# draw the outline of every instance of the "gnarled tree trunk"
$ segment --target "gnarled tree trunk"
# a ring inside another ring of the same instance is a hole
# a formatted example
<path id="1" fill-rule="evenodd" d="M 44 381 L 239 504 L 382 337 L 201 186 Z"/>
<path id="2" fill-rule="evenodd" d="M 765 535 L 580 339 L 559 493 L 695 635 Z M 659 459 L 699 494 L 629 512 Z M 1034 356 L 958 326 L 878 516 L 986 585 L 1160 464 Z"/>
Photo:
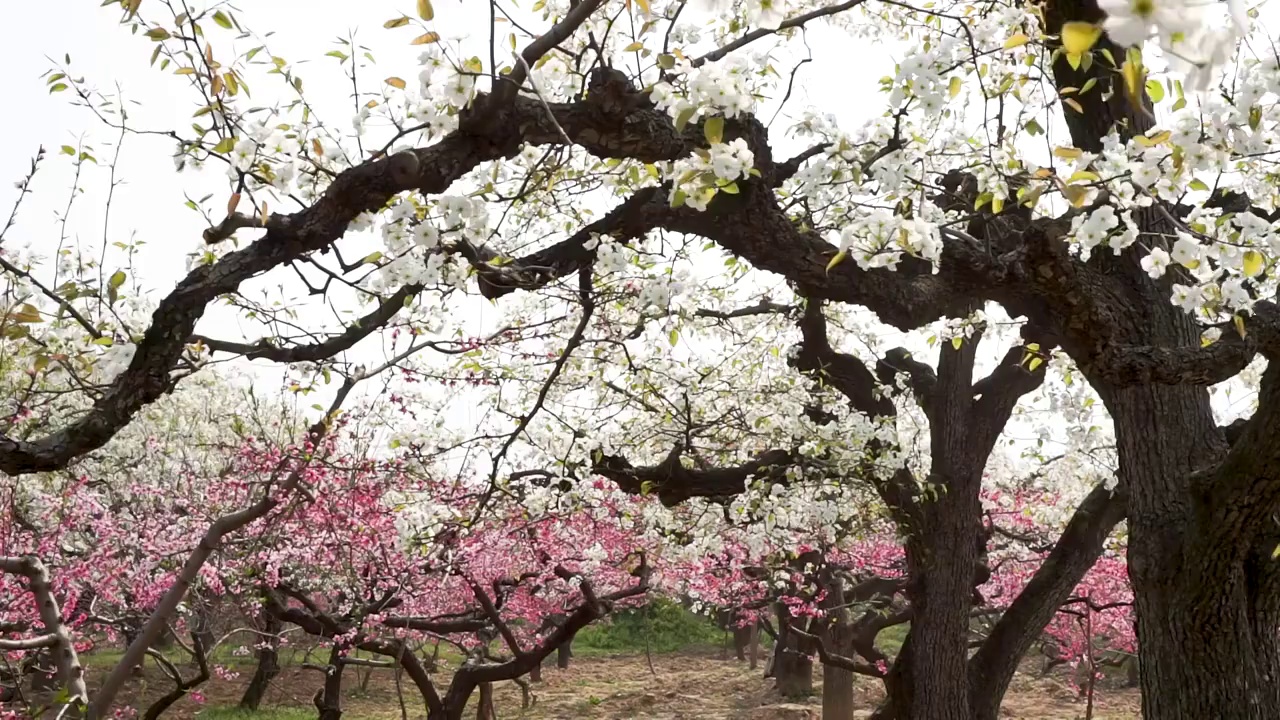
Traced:
<path id="1" fill-rule="evenodd" d="M 777 608 L 778 626 L 778 635 L 772 665 L 772 672 L 778 692 L 785 697 L 792 698 L 810 697 L 814 693 L 813 676 L 813 662 L 809 652 L 808 642 L 792 630 L 792 624 L 802 622 L 796 618 L 792 618 L 786 606 L 779 603 Z"/>
<path id="2" fill-rule="evenodd" d="M 342 716 L 341 697 L 342 674 L 344 665 L 340 648 L 336 643 L 331 650 L 325 676 L 323 687 L 315 696 L 315 704 L 319 713 L 319 720 L 339 720 Z"/>
<path id="3" fill-rule="evenodd" d="M 267 694 L 271 683 L 280 672 L 278 652 L 279 644 L 279 634 L 283 628 L 283 624 L 274 614 L 264 611 L 261 616 L 260 621 L 262 635 L 255 636 L 258 646 L 256 651 L 257 663 L 255 671 L 238 705 L 243 709 L 257 710 Z"/>

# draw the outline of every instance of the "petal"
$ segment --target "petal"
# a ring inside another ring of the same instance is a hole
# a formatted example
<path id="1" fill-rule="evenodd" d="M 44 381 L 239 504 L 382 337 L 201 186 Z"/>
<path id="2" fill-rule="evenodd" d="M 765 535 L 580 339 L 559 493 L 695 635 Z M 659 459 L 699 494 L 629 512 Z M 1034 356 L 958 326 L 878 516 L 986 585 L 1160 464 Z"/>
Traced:
<path id="1" fill-rule="evenodd" d="M 1140 44 L 1149 36 L 1149 26 L 1145 19 L 1134 16 L 1125 17 L 1109 16 L 1104 23 L 1104 29 L 1111 40 L 1121 46 L 1128 47 Z"/>

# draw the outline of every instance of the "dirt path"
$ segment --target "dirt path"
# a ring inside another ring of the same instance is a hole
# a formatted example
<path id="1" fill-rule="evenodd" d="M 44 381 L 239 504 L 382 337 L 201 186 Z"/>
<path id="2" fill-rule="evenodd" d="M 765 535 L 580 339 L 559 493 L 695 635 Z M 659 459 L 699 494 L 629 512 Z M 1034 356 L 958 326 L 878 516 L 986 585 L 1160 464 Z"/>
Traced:
<path id="1" fill-rule="evenodd" d="M 533 686 L 534 706 L 522 712 L 519 688 L 506 682 L 497 688 L 496 705 L 499 720 L 603 719 L 702 720 L 795 720 L 820 717 L 821 698 L 788 704 L 771 690 L 772 682 L 749 670 L 745 663 L 721 660 L 714 651 L 654 656 L 655 674 L 651 674 L 643 656 L 590 657 L 576 658 L 574 667 L 564 671 L 547 668 L 543 682 Z M 1015 679 L 1001 716 L 1013 720 L 1076 720 L 1084 717 L 1085 707 L 1063 681 L 1022 676 Z M 392 672 L 375 670 L 363 692 L 360 688 L 360 676 L 348 669 L 343 720 L 399 720 L 402 715 Z M 316 671 L 290 667 L 277 679 L 267 704 L 293 709 L 294 713 L 276 715 L 273 720 L 315 717 L 311 697 L 320 686 L 322 676 Z M 250 673 L 245 671 L 237 680 L 214 680 L 200 688 L 206 700 L 202 706 L 189 699 L 181 701 L 165 717 L 185 720 L 218 715 L 212 708 L 234 706 Z M 1101 689 L 1095 707 L 1094 720 L 1137 720 L 1138 696 L 1136 690 Z M 856 689 L 861 718 L 867 716 L 881 695 L 877 682 L 860 678 Z M 147 700 L 169 689 L 163 677 L 148 671 L 144 686 L 134 685 L 129 699 L 136 703 L 138 689 Z M 421 704 L 415 704 L 412 685 L 402 682 L 407 719 L 423 718 Z"/>

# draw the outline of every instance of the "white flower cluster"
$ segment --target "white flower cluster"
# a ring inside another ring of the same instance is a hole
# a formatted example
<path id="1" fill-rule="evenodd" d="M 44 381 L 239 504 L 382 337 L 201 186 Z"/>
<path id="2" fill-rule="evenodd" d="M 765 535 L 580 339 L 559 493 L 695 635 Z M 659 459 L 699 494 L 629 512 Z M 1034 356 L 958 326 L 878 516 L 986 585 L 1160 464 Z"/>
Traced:
<path id="1" fill-rule="evenodd" d="M 1132 245 L 1138 237 L 1138 229 L 1129 211 L 1118 214 L 1113 206 L 1105 205 L 1086 215 L 1078 215 L 1073 220 L 1071 238 L 1076 242 L 1073 246 L 1086 261 L 1093 248 L 1106 241 L 1115 254 Z"/>
<path id="2" fill-rule="evenodd" d="M 746 0 L 745 5 L 746 14 L 748 23 L 752 26 L 767 29 L 777 29 L 787 16 L 789 0 Z M 725 17 L 732 8 L 732 0 L 695 0 L 689 7 L 693 12 L 719 18 Z"/>
<path id="3" fill-rule="evenodd" d="M 685 293 L 689 289 L 685 271 L 677 271 L 670 276 L 649 279 L 641 288 L 637 297 L 641 308 L 652 305 L 664 310 L 668 308 L 675 299 Z"/>
<path id="4" fill-rule="evenodd" d="M 230 179 L 237 180 L 240 172 L 250 172 L 260 167 L 265 160 L 271 159 L 267 167 L 272 186 L 280 190 L 286 190 L 298 179 L 300 168 L 299 154 L 303 148 L 299 139 L 300 129 L 287 131 L 258 122 L 246 125 L 231 151 L 232 165 L 228 166 L 227 174 Z"/>
<path id="5" fill-rule="evenodd" d="M 946 36 L 930 50 L 909 55 L 900 62 L 890 84 L 889 103 L 892 108 L 899 108 L 912 97 L 918 99 L 919 107 L 926 116 L 933 116 L 939 113 L 949 97 L 949 80 L 942 76 L 942 71 L 955 66 L 963 45 L 952 38 Z"/>
<path id="6" fill-rule="evenodd" d="M 672 203 L 676 205 L 683 204 L 702 212 L 719 191 L 734 193 L 738 191 L 735 181 L 748 178 L 754 166 L 754 155 L 742 138 L 736 138 L 730 142 L 713 144 L 709 150 L 699 150 L 687 158 L 671 163 L 665 174 L 665 178 L 672 182 L 670 196 Z"/>
<path id="7" fill-rule="evenodd" d="M 651 90 L 650 99 L 659 110 L 665 110 L 673 119 L 689 112 L 691 117 L 720 114 L 730 118 L 752 111 L 755 101 L 750 85 L 751 74 L 753 65 L 743 56 L 733 55 L 720 62 L 706 64 L 695 69 L 688 59 L 678 60 L 671 73 L 684 78 L 687 91 L 682 95 L 672 83 L 658 82 Z"/>
<path id="8" fill-rule="evenodd" d="M 964 340 L 972 338 L 974 333 L 983 329 L 987 322 L 986 314 L 981 310 L 975 310 L 970 316 L 963 318 L 949 318 L 942 322 L 942 326 L 937 334 L 940 339 L 951 341 L 958 339 Z"/>
<path id="9" fill-rule="evenodd" d="M 882 268 L 894 269 L 905 253 L 931 261 L 936 268 L 941 258 L 942 243 L 938 228 L 933 224 L 918 218 L 907 219 L 884 209 L 876 209 L 866 215 L 857 217 L 840 231 L 838 241 L 840 251 L 855 260 L 861 269 Z"/>
<path id="10" fill-rule="evenodd" d="M 104 383 L 113 381 L 130 365 L 138 347 L 134 343 L 121 342 L 106 348 L 94 363 L 95 378 Z"/>
<path id="11" fill-rule="evenodd" d="M 587 248 L 596 250 L 596 271 L 602 275 L 624 271 L 629 263 L 630 255 L 629 251 L 623 243 L 616 242 L 608 236 L 597 236 L 588 241 Z"/>
<path id="12" fill-rule="evenodd" d="M 1249 26 L 1248 9 L 1243 0 L 1229 0 L 1225 3 L 1209 3 L 1198 0 L 1100 0 L 1099 7 L 1108 15 L 1103 26 L 1109 38 L 1121 46 L 1136 46 L 1154 35 L 1163 49 L 1172 70 L 1186 75 L 1188 86 L 1195 90 L 1206 90 L 1218 69 L 1228 62 L 1235 50 L 1237 42 Z"/>

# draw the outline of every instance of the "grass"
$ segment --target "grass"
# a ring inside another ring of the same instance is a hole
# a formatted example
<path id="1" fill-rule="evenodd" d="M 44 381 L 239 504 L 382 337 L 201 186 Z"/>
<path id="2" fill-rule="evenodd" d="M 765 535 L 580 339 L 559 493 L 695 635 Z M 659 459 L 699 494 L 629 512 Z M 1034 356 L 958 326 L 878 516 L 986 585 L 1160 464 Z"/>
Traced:
<path id="1" fill-rule="evenodd" d="M 234 655 L 235 643 L 218 646 L 208 658 L 210 663 L 239 668 L 255 666 L 257 661 L 255 655 Z M 81 662 L 89 667 L 104 668 L 114 667 L 122 658 L 124 653 L 122 649 L 113 647 L 109 648 L 96 648 L 81 655 Z M 176 664 L 184 665 L 192 661 L 191 656 L 180 647 L 173 646 L 159 650 L 165 657 Z M 287 665 L 289 654 L 282 654 L 281 663 Z"/>
<path id="2" fill-rule="evenodd" d="M 881 651 L 892 657 L 897 655 L 905 639 L 910 627 L 909 623 L 905 623 L 900 625 L 891 626 L 883 630 L 877 635 L 876 642 Z"/>
<path id="3" fill-rule="evenodd" d="M 645 652 L 647 639 L 649 649 L 655 653 L 670 653 L 697 647 L 718 646 L 723 642 L 724 632 L 705 616 L 694 613 L 678 603 L 662 598 L 655 598 L 647 606 L 617 611 L 606 622 L 589 626 L 576 635 L 573 645 L 574 653 L 586 656 L 604 654 Z"/>

